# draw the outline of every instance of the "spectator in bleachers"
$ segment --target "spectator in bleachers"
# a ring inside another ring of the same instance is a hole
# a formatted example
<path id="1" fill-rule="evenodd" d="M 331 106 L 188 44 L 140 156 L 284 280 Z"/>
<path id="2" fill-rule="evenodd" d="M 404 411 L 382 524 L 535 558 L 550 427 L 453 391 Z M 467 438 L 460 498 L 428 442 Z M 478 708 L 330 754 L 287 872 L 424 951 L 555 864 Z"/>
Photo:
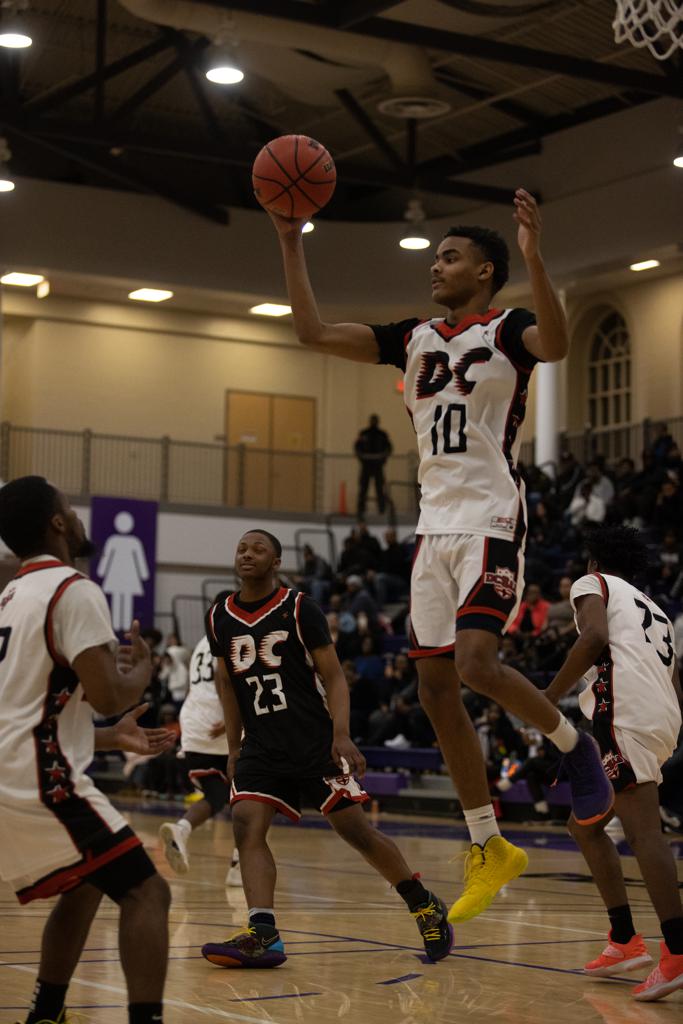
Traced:
<path id="1" fill-rule="evenodd" d="M 535 668 L 542 672 L 556 671 L 560 668 L 568 649 L 577 637 L 573 611 L 569 598 L 572 581 L 569 576 L 563 576 L 558 583 L 558 599 L 549 603 L 545 625 L 536 640 L 534 655 Z"/>
<path id="2" fill-rule="evenodd" d="M 581 466 L 577 461 L 572 453 L 568 451 L 563 451 L 560 456 L 559 467 L 554 486 L 554 502 L 561 511 L 567 509 L 584 474 Z"/>
<path id="3" fill-rule="evenodd" d="M 341 597 L 341 610 L 352 615 L 357 619 L 360 613 L 365 613 L 372 632 L 376 627 L 379 611 L 377 604 L 368 591 L 361 576 L 356 574 L 350 574 L 346 580 L 346 588 Z"/>
<path id="4" fill-rule="evenodd" d="M 549 602 L 542 597 L 541 588 L 537 583 L 529 583 L 526 587 L 524 597 L 516 617 L 508 629 L 509 634 L 518 633 L 522 638 L 526 639 L 539 636 L 546 624 L 549 606 Z"/>
<path id="5" fill-rule="evenodd" d="M 639 515 L 643 524 L 647 526 L 650 522 L 659 490 L 663 481 L 668 478 L 665 469 L 656 462 L 650 448 L 642 452 L 642 469 L 637 473 L 633 483 L 633 490 L 636 500 Z"/>
<path id="6" fill-rule="evenodd" d="M 614 497 L 615 490 L 614 485 L 611 480 L 605 473 L 603 468 L 604 464 L 604 457 L 596 455 L 592 461 L 586 465 L 586 473 L 585 480 L 591 484 L 591 493 L 602 499 L 606 508 L 610 504 Z"/>
<path id="7" fill-rule="evenodd" d="M 354 743 L 363 743 L 367 741 L 370 714 L 377 706 L 377 700 L 375 692 L 371 684 L 361 679 L 353 661 L 346 659 L 341 665 L 349 688 L 350 706 L 350 733 Z"/>
<path id="8" fill-rule="evenodd" d="M 561 756 L 558 750 L 538 732 L 534 730 L 524 730 L 524 737 L 528 744 L 528 756 L 511 776 L 498 778 L 496 785 L 499 792 L 506 793 L 515 782 L 526 781 L 533 804 L 534 820 L 548 823 L 551 819 L 550 808 L 546 798 L 544 787 L 551 787 L 557 777 Z"/>
<path id="9" fill-rule="evenodd" d="M 169 698 L 179 710 L 186 696 L 189 686 L 189 669 L 190 651 L 181 644 L 179 637 L 175 634 L 170 634 L 167 639 L 166 648 L 161 660 L 161 666 L 159 672 L 159 680 L 164 684 Z"/>
<path id="10" fill-rule="evenodd" d="M 650 451 L 655 462 L 660 464 L 664 464 L 671 450 L 675 445 L 674 439 L 669 432 L 666 422 L 659 422 L 655 428 L 655 435 L 650 445 Z"/>
<path id="11" fill-rule="evenodd" d="M 379 568 L 376 574 L 371 578 L 377 599 L 380 606 L 397 601 L 406 596 L 409 590 L 410 576 L 411 569 L 409 556 L 404 546 L 398 543 L 396 530 L 388 529 L 384 536 L 386 547 L 381 549 L 379 557 Z"/>
<path id="12" fill-rule="evenodd" d="M 676 530 L 668 529 L 665 533 L 656 557 L 656 563 L 653 567 L 652 584 L 653 594 L 670 598 L 683 568 L 683 554 Z"/>
<path id="13" fill-rule="evenodd" d="M 651 521 L 653 529 L 659 538 L 663 537 L 664 533 L 669 530 L 675 530 L 680 527 L 683 514 L 683 503 L 681 495 L 681 489 L 678 483 L 671 479 L 667 478 L 662 483 L 656 498 Z"/>
<path id="14" fill-rule="evenodd" d="M 627 520 L 632 523 L 639 514 L 638 505 L 634 491 L 636 478 L 635 463 L 631 458 L 626 457 L 619 460 L 616 466 L 614 483 L 615 489 L 614 498 L 608 510 L 610 520 L 621 523 Z"/>
<path id="15" fill-rule="evenodd" d="M 362 637 L 360 654 L 354 658 L 354 662 L 357 672 L 362 679 L 372 684 L 376 693 L 384 677 L 385 663 L 378 653 L 374 637 L 368 632 Z"/>
<path id="16" fill-rule="evenodd" d="M 330 610 L 326 616 L 332 640 L 340 662 L 348 659 L 352 659 L 360 652 L 360 638 L 358 634 L 357 625 L 353 616 L 348 616 L 347 621 L 351 628 L 345 631 L 341 629 L 339 612 Z"/>
<path id="17" fill-rule="evenodd" d="M 506 759 L 524 760 L 526 753 L 526 745 L 520 732 L 516 730 L 506 712 L 496 703 L 490 702 L 480 717 L 474 721 L 486 762 L 488 775 L 491 780 L 497 780 L 500 776 L 502 762 Z"/>
<path id="18" fill-rule="evenodd" d="M 184 775 L 182 762 L 178 758 L 180 731 L 177 708 L 171 703 L 162 705 L 160 713 L 160 725 L 169 732 L 176 734 L 176 745 L 151 759 L 144 765 L 143 784 L 143 792 L 163 798 L 172 798 L 181 796 L 189 791 Z"/>
<path id="19" fill-rule="evenodd" d="M 316 554 L 310 544 L 304 544 L 303 549 L 303 562 L 301 574 L 295 577 L 295 582 L 303 591 L 311 596 L 318 604 L 325 605 L 328 601 L 331 590 L 333 573 L 329 564 L 320 555 Z"/>
<path id="20" fill-rule="evenodd" d="M 578 529 L 594 524 L 602 523 L 605 519 L 607 507 L 605 501 L 595 490 L 590 480 L 587 479 L 579 484 L 578 492 L 572 499 L 567 512 L 572 526 Z"/>
<path id="21" fill-rule="evenodd" d="M 367 528 L 364 523 L 353 528 L 350 534 L 343 542 L 343 548 L 338 565 L 338 571 L 340 575 L 345 576 L 349 574 L 355 574 L 363 576 L 370 570 L 376 570 L 379 564 L 379 545 L 375 538 L 368 533 Z"/>

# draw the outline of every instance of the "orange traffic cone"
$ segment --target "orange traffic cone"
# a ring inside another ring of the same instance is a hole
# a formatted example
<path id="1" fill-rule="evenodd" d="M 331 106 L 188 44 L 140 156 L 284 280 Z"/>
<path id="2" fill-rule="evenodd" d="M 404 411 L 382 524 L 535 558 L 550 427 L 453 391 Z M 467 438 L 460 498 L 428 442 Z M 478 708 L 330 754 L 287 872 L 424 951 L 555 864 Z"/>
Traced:
<path id="1" fill-rule="evenodd" d="M 346 482 L 341 480 L 339 487 L 338 514 L 344 516 L 348 515 L 347 504 Z"/>

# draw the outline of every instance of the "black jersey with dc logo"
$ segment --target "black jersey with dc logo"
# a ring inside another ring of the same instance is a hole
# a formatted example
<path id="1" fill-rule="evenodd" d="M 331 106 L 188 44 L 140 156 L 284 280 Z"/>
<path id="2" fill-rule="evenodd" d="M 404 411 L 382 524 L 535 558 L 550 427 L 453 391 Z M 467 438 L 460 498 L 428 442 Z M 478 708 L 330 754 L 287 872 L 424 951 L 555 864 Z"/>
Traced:
<path id="1" fill-rule="evenodd" d="M 245 603 L 233 594 L 220 594 L 207 614 L 207 635 L 213 655 L 224 659 L 240 708 L 245 734 L 240 761 L 249 760 L 286 774 L 321 774 L 323 768 L 329 765 L 333 731 L 322 682 L 316 672 L 310 651 L 332 643 L 326 617 L 310 597 L 281 586 L 260 603 Z"/>

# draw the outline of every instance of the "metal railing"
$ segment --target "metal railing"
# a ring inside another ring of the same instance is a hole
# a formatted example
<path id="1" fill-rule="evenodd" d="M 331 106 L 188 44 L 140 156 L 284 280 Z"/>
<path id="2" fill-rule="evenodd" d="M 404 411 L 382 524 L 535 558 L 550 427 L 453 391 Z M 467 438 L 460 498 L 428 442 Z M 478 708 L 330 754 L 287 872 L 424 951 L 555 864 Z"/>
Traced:
<path id="1" fill-rule="evenodd" d="M 359 468 L 357 458 L 351 453 L 297 452 L 174 440 L 168 437 L 150 438 L 25 427 L 0 423 L 0 479 L 6 480 L 29 474 L 44 475 L 67 494 L 84 498 L 94 494 L 157 500 L 165 504 L 267 510 L 288 513 L 353 516 L 356 512 Z M 560 435 L 560 448 L 572 451 L 578 460 L 584 463 L 599 453 L 611 463 L 627 455 L 637 461 L 656 435 L 652 420 L 638 423 Z M 417 452 L 390 456 L 385 468 L 390 516 L 416 517 L 417 510 Z M 679 447 L 683 448 L 683 416 L 667 421 L 668 428 Z M 527 464 L 534 463 L 534 440 L 522 443 L 520 459 Z M 372 512 L 376 506 L 372 487 L 367 508 Z"/>

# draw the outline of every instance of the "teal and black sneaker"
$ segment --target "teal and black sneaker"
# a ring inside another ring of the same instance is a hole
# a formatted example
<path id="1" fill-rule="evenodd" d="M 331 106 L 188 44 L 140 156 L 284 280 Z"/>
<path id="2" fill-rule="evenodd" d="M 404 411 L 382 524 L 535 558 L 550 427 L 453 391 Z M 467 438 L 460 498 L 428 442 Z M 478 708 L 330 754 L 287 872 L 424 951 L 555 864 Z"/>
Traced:
<path id="1" fill-rule="evenodd" d="M 417 925 L 422 937 L 426 953 L 430 960 L 435 962 L 447 956 L 451 951 L 454 940 L 452 927 L 448 922 L 448 913 L 445 903 L 438 897 L 430 892 L 428 902 L 411 912 L 416 921 Z"/>

